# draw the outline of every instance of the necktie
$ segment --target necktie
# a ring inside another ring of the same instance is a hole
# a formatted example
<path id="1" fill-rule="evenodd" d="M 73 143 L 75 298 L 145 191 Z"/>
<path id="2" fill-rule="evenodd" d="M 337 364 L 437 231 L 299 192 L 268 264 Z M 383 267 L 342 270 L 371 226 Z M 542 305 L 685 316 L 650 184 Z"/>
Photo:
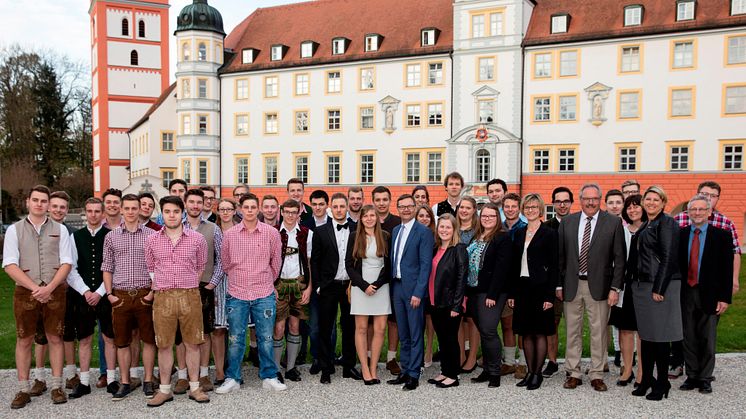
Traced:
<path id="1" fill-rule="evenodd" d="M 398 272 L 398 267 L 399 251 L 401 243 L 401 239 L 403 235 L 406 226 L 402 224 L 399 233 L 397 237 L 395 249 L 394 251 L 393 266 L 392 273 L 393 271 L 393 277 L 395 278 L 399 277 Z"/>
<path id="2" fill-rule="evenodd" d="M 343 229 L 348 229 L 349 223 L 347 222 L 343 224 L 338 224 L 336 225 L 337 231 L 341 231 Z"/>
<path id="3" fill-rule="evenodd" d="M 592 217 L 587 217 L 586 223 L 584 229 L 581 246 L 579 260 L 579 273 L 587 274 L 588 270 L 588 254 L 590 245 L 591 225 Z"/>
<path id="4" fill-rule="evenodd" d="M 699 258 L 700 240 L 699 242 L 700 229 L 696 228 L 694 231 L 694 236 L 692 240 L 691 245 L 688 269 L 688 285 L 692 287 L 696 286 L 698 282 Z"/>

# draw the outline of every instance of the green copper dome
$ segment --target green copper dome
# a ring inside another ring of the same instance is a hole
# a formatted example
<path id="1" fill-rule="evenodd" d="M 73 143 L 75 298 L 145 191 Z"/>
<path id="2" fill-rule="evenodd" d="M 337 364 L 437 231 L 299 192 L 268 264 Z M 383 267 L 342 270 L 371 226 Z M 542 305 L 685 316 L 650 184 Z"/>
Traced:
<path id="1" fill-rule="evenodd" d="M 208 31 L 218 33 L 224 35 L 222 16 L 217 9 L 208 5 L 206 0 L 193 0 L 193 3 L 184 7 L 179 14 L 177 20 L 177 27 L 175 34 L 182 31 L 195 30 Z"/>

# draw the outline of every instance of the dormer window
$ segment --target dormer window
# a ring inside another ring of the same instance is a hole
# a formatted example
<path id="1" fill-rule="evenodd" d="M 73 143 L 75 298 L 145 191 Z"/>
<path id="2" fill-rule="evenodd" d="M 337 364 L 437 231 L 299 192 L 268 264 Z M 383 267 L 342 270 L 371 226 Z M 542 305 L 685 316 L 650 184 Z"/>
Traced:
<path id="1" fill-rule="evenodd" d="M 560 33 L 566 33 L 568 30 L 569 19 L 569 15 L 565 14 L 561 14 L 557 15 L 553 15 L 551 18 L 551 34 Z"/>
<path id="2" fill-rule="evenodd" d="M 283 45 L 275 45 L 271 46 L 271 58 L 270 56 L 271 61 L 277 61 L 282 60 L 284 53 L 283 49 Z"/>
<path id="3" fill-rule="evenodd" d="M 347 46 L 347 41 L 349 41 L 345 38 L 334 38 L 332 41 L 332 54 L 335 55 L 340 55 L 345 53 Z"/>
<path id="4" fill-rule="evenodd" d="M 676 19 L 678 21 L 682 21 L 693 20 L 695 16 L 695 0 L 677 0 Z"/>
<path id="5" fill-rule="evenodd" d="M 247 48 L 249 49 L 243 49 L 242 52 L 242 64 L 252 64 L 256 58 L 258 52 L 256 49 L 252 48 Z"/>
<path id="6" fill-rule="evenodd" d="M 380 43 L 382 36 L 378 34 L 369 34 L 365 36 L 365 52 L 369 52 L 378 51 Z"/>
<path id="7" fill-rule="evenodd" d="M 746 14 L 746 0 L 731 0 L 731 15 L 733 15 Z"/>
<path id="8" fill-rule="evenodd" d="M 436 44 L 438 35 L 440 31 L 436 28 L 425 28 L 421 30 L 421 45 L 424 47 L 429 46 L 433 46 Z"/>
<path id="9" fill-rule="evenodd" d="M 311 58 L 313 55 L 315 50 L 316 44 L 315 42 L 311 41 L 305 41 L 301 43 L 301 58 Z"/>
<path id="10" fill-rule="evenodd" d="M 631 5 L 633 6 L 628 6 L 624 8 L 624 26 L 637 26 L 641 24 L 643 12 L 643 9 L 641 5 Z"/>

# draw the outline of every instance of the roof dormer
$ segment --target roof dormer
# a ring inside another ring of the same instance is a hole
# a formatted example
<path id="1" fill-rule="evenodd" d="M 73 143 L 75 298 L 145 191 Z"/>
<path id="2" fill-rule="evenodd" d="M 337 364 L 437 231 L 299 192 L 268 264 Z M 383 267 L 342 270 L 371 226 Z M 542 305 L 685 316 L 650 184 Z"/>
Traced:
<path id="1" fill-rule="evenodd" d="M 431 27 L 421 29 L 421 46 L 423 47 L 434 46 L 437 42 L 440 32 L 438 28 Z"/>
<path id="2" fill-rule="evenodd" d="M 629 5 L 624 7 L 624 27 L 633 26 L 638 26 L 642 24 L 644 10 L 643 6 L 639 4 Z"/>
<path id="3" fill-rule="evenodd" d="M 373 52 L 378 51 L 383 40 L 383 36 L 379 34 L 375 33 L 365 34 L 365 43 L 364 47 L 366 52 Z"/>
<path id="4" fill-rule="evenodd" d="M 551 16 L 551 32 L 549 32 L 553 34 L 560 33 L 565 33 L 568 31 L 570 20 L 570 15 L 566 13 L 556 14 Z"/>
<path id="5" fill-rule="evenodd" d="M 281 44 L 276 44 L 271 46 L 271 51 L 270 60 L 273 61 L 281 61 L 284 57 L 286 53 L 288 50 L 288 46 Z"/>
<path id="6" fill-rule="evenodd" d="M 312 58 L 316 52 L 318 48 L 319 43 L 309 40 L 307 40 L 300 43 L 300 58 L 304 59 L 305 58 Z"/>
<path id="7" fill-rule="evenodd" d="M 242 50 L 242 54 L 241 56 L 242 60 L 242 64 L 252 64 L 256 59 L 259 53 L 259 50 L 254 48 L 247 48 Z"/>
<path id="8" fill-rule="evenodd" d="M 341 55 L 345 53 L 350 43 L 350 39 L 342 37 L 337 37 L 332 39 L 332 55 Z"/>

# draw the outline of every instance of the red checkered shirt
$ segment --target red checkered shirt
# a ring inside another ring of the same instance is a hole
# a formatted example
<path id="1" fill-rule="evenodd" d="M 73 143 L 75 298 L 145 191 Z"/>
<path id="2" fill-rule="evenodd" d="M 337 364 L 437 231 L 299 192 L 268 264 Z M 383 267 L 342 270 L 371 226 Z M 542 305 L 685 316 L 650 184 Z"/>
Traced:
<path id="1" fill-rule="evenodd" d="M 223 269 L 228 274 L 228 293 L 232 296 L 241 300 L 250 301 L 266 297 L 275 291 L 274 282 L 278 277 L 282 262 L 281 255 L 282 244 L 279 232 L 274 228 L 262 222 L 258 222 L 256 227 L 252 232 L 247 229 L 245 223 L 242 222 L 225 232 L 223 239 L 223 247 L 221 252 Z"/>
<path id="2" fill-rule="evenodd" d="M 145 242 L 147 237 L 155 233 L 152 229 L 139 224 L 136 231 L 131 232 L 123 225 L 116 228 L 105 236 L 103 258 L 101 268 L 102 272 L 109 272 L 113 274 L 113 289 L 122 290 L 131 290 L 151 287 L 151 281 L 146 264 L 145 255 Z"/>
<path id="3" fill-rule="evenodd" d="M 709 225 L 725 230 L 731 233 L 732 237 L 733 248 L 734 254 L 741 254 L 741 249 L 736 226 L 727 216 L 715 210 L 714 209 L 709 218 Z M 685 228 L 691 226 L 691 221 L 686 211 L 677 214 L 674 218 L 681 228 Z"/>
<path id="4" fill-rule="evenodd" d="M 172 289 L 190 289 L 199 287 L 201 275 L 205 268 L 207 257 L 207 244 L 204 236 L 197 232 L 189 229 L 182 229 L 182 234 L 175 245 L 167 234 L 165 228 L 149 237 L 146 241 L 146 261 L 149 272 L 154 272 L 153 289 L 161 291 Z"/>

